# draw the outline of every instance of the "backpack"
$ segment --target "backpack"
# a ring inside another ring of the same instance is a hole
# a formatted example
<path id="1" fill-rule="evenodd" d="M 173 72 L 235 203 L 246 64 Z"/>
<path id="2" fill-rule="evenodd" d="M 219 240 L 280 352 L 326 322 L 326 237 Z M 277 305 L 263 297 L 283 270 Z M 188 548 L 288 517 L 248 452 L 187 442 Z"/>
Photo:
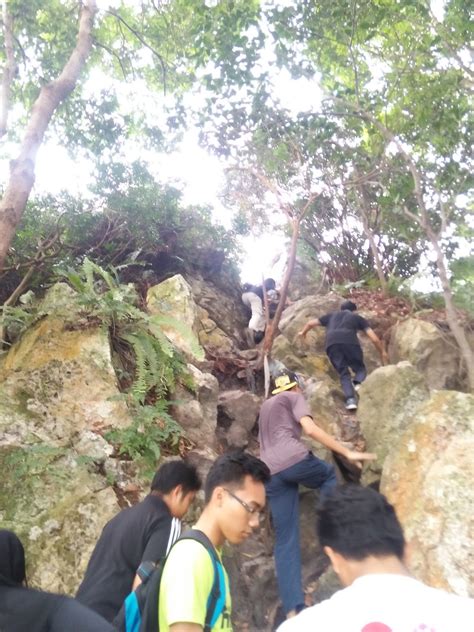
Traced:
<path id="1" fill-rule="evenodd" d="M 128 595 L 120 612 L 112 624 L 121 632 L 159 632 L 159 594 L 163 569 L 167 558 L 165 558 L 146 575 L 142 576 L 142 582 L 135 591 Z M 206 548 L 212 560 L 214 571 L 214 578 L 212 588 L 208 599 L 204 632 L 209 632 L 223 611 L 225 604 L 225 581 L 223 568 L 214 547 L 206 535 L 198 530 L 190 529 L 180 536 L 173 546 L 182 539 L 192 539 L 198 541 Z"/>

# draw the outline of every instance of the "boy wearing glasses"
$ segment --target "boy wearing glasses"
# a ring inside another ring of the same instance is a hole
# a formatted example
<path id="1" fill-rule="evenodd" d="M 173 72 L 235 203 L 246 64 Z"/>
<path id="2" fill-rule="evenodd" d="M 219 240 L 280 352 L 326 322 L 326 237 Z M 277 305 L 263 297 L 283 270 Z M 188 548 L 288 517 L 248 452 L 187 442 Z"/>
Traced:
<path id="1" fill-rule="evenodd" d="M 245 540 L 259 524 L 261 512 L 265 504 L 265 483 L 271 478 L 268 468 L 262 461 L 249 454 L 240 452 L 226 454 L 218 458 L 209 471 L 205 484 L 205 506 L 199 519 L 193 528 L 205 534 L 215 549 L 220 561 L 220 549 L 226 540 L 233 544 L 238 544 Z M 211 557 L 205 547 L 194 539 L 179 540 L 171 550 L 164 567 L 159 596 L 159 632 L 202 632 L 205 628 L 208 601 L 213 587 L 215 571 Z M 219 610 L 219 617 L 207 628 L 212 631 L 231 632 L 231 602 L 228 579 L 225 569 L 219 564 L 220 597 L 224 602 Z"/>
<path id="2" fill-rule="evenodd" d="M 279 592 L 287 618 L 293 616 L 305 607 L 301 575 L 300 543 L 299 538 L 299 484 L 318 490 L 324 495 L 338 484 L 334 467 L 317 458 L 301 440 L 302 432 L 330 450 L 339 454 L 360 467 L 360 461 L 375 459 L 375 454 L 350 451 L 314 423 L 312 413 L 302 393 L 299 377 L 293 372 L 285 370 L 275 378 L 273 396 L 263 403 L 259 416 L 259 431 L 260 457 L 270 469 L 271 479 L 265 488 L 271 511 L 275 533 L 275 545 L 274 552 Z"/>

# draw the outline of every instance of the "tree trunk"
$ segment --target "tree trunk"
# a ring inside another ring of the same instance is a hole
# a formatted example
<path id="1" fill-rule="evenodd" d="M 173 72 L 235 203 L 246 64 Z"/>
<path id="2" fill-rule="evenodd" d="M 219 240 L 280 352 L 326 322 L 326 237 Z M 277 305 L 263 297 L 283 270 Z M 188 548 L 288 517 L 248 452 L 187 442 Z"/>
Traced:
<path id="1" fill-rule="evenodd" d="M 58 78 L 41 88 L 39 95 L 33 106 L 30 118 L 20 150 L 20 155 L 10 163 L 10 177 L 2 200 L 0 204 L 0 268 L 3 264 L 12 240 L 25 208 L 35 180 L 35 165 L 37 153 L 43 141 L 46 130 L 53 115 L 60 103 L 68 97 L 76 86 L 80 74 L 84 67 L 92 47 L 92 29 L 97 8 L 95 0 L 85 0 L 80 13 L 78 34 L 76 46 Z"/>
<path id="2" fill-rule="evenodd" d="M 362 110 L 357 106 L 337 97 L 331 97 L 334 102 L 349 108 L 363 118 L 373 123 L 386 139 L 395 144 L 400 154 L 404 159 L 411 173 L 414 183 L 414 193 L 418 208 L 421 215 L 416 215 L 405 208 L 405 213 L 408 217 L 417 222 L 424 231 L 436 254 L 436 260 L 438 272 L 442 285 L 448 323 L 460 350 L 461 355 L 465 363 L 468 376 L 469 391 L 474 392 L 474 354 L 470 346 L 464 331 L 458 319 L 455 308 L 444 255 L 441 248 L 439 238 L 432 226 L 429 217 L 424 201 L 421 175 L 412 157 L 394 133 L 369 112 Z M 440 236 L 446 223 L 446 218 L 442 212 L 441 218 L 442 226 Z"/>
<path id="3" fill-rule="evenodd" d="M 357 187 L 359 194 L 359 207 L 364 231 L 368 239 L 370 248 L 372 253 L 377 274 L 384 295 L 387 296 L 388 292 L 388 286 L 383 269 L 378 247 L 375 241 L 374 234 L 369 224 L 369 206 L 364 186 L 361 182 Z M 355 173 L 359 179 L 359 174 L 356 168 Z"/>
<path id="4" fill-rule="evenodd" d="M 8 4 L 7 0 L 3 0 L 2 7 L 2 16 L 5 56 L 6 60 L 4 66 L 1 85 L 0 110 L 0 139 L 6 134 L 7 128 L 8 115 L 10 106 L 11 84 L 17 69 L 14 53 L 13 21 L 8 9 Z"/>
<path id="5" fill-rule="evenodd" d="M 425 231 L 430 240 L 436 255 L 436 262 L 439 276 L 441 281 L 446 309 L 447 320 L 453 335 L 459 347 L 461 354 L 466 366 L 469 388 L 470 392 L 474 392 L 474 354 L 470 346 L 464 330 L 459 322 L 455 307 L 444 256 L 438 239 L 431 227 L 425 226 Z"/>

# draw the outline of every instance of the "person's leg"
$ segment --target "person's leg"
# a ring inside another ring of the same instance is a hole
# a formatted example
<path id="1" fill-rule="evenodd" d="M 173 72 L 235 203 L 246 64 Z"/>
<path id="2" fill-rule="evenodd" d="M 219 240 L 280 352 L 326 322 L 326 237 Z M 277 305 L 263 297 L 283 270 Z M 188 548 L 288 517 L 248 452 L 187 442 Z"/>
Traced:
<path id="1" fill-rule="evenodd" d="M 252 315 L 249 322 L 248 326 L 250 330 L 257 331 L 263 331 L 265 328 L 265 319 L 263 311 L 263 306 L 262 301 L 258 295 L 252 292 L 249 292 L 244 294 L 247 303 L 250 307 Z"/>
<path id="2" fill-rule="evenodd" d="M 363 356 L 363 352 L 361 347 L 357 345 L 348 345 L 346 352 L 346 358 L 348 363 L 354 374 L 353 382 L 356 384 L 360 384 L 366 379 L 367 375 L 367 371 L 364 362 Z"/>
<path id="3" fill-rule="evenodd" d="M 353 387 L 351 375 L 349 370 L 349 366 L 344 351 L 344 345 L 335 344 L 330 346 L 326 351 L 328 357 L 339 376 L 342 389 L 346 400 L 355 396 L 355 392 Z"/>
<path id="4" fill-rule="evenodd" d="M 290 484 L 291 482 L 301 484 L 311 489 L 319 489 L 321 494 L 327 493 L 337 485 L 337 480 L 334 466 L 327 463 L 316 457 L 310 452 L 303 460 L 280 473 L 284 482 Z"/>
<path id="5" fill-rule="evenodd" d="M 302 585 L 299 528 L 299 505 L 298 484 L 284 481 L 279 474 L 273 475 L 266 487 L 267 496 L 271 511 L 275 533 L 275 545 L 274 552 L 277 578 L 280 597 L 286 614 L 304 605 L 304 595 Z"/>

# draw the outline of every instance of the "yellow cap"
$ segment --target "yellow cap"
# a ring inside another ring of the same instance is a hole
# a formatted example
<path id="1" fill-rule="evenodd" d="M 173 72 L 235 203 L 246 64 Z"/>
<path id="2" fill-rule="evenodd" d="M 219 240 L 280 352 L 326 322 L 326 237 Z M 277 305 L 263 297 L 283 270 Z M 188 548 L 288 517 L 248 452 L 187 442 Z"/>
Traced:
<path id="1" fill-rule="evenodd" d="M 298 384 L 297 376 L 292 373 L 284 373 L 284 374 L 277 376 L 274 381 L 276 389 L 272 390 L 272 394 L 274 395 L 292 388 Z"/>

